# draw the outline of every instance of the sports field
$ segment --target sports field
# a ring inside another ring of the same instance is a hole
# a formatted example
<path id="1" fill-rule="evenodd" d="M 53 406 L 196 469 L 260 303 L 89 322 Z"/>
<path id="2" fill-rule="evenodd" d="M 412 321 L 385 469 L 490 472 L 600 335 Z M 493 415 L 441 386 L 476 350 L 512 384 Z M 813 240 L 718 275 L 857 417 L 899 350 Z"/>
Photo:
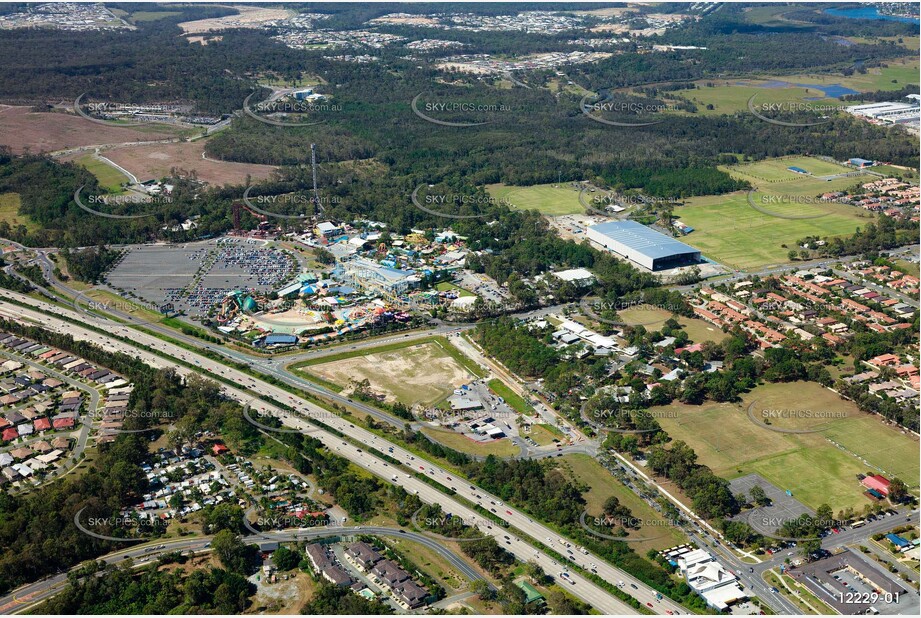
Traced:
<path id="1" fill-rule="evenodd" d="M 817 384 L 801 382 L 792 384 L 769 384 L 758 387 L 736 404 L 709 402 L 700 406 L 673 404 L 666 408 L 673 414 L 662 414 L 658 421 L 673 440 L 683 440 L 692 447 L 699 457 L 699 462 L 712 468 L 717 475 L 730 479 L 752 473 L 759 473 L 778 487 L 792 492 L 794 497 L 813 508 L 827 501 L 835 511 L 849 506 L 859 508 L 867 502 L 856 480 L 856 474 L 881 471 L 887 477 L 898 476 L 911 485 L 916 483 L 920 472 L 917 455 L 918 442 L 898 430 L 883 424 L 877 417 L 861 412 L 856 406 Z M 771 415 L 783 410 L 795 418 L 772 417 L 770 427 L 789 429 L 818 429 L 814 433 L 792 434 L 772 431 L 762 424 L 766 409 Z M 749 418 L 747 410 L 750 403 L 757 422 Z"/>
<path id="2" fill-rule="evenodd" d="M 486 185 L 487 190 L 492 197 L 499 200 L 507 200 L 513 208 L 520 210 L 536 210 L 545 215 L 556 216 L 571 214 L 580 214 L 585 212 L 578 199 L 580 190 L 576 189 L 565 183 L 561 185 L 552 184 L 536 185 L 523 187 L 500 184 Z"/>
<path id="3" fill-rule="evenodd" d="M 308 367 L 300 367 L 297 371 L 312 374 L 327 382 L 347 387 L 351 381 L 368 380 L 373 391 L 384 394 L 388 402 L 398 401 L 407 405 L 417 404 L 432 405 L 450 395 L 455 389 L 468 382 L 474 377 L 439 341 L 432 340 L 421 343 L 414 342 L 407 344 L 362 350 L 352 354 L 343 354 L 333 358 L 322 358 Z"/>
<path id="4" fill-rule="evenodd" d="M 719 196 L 691 197 L 675 214 L 696 230 L 681 240 L 700 249 L 704 256 L 738 269 L 750 269 L 788 263 L 788 251 L 798 248 L 795 242 L 807 236 L 831 237 L 850 234 L 872 220 L 868 213 L 856 207 L 833 203 L 818 202 L 815 198 L 823 193 L 846 189 L 860 182 L 863 177 L 846 177 L 824 180 L 818 177 L 844 172 L 844 168 L 821 160 L 804 157 L 792 157 L 722 168 L 735 177 L 747 180 L 757 189 L 750 198 L 760 210 L 752 207 L 747 190 Z M 817 176 L 809 176 L 787 171 L 788 166 L 801 167 Z M 808 219 L 789 219 L 784 216 L 823 215 Z"/>
<path id="5" fill-rule="evenodd" d="M 589 516 L 586 520 L 589 524 L 592 517 L 601 516 L 604 502 L 612 495 L 617 497 L 621 504 L 630 509 L 633 517 L 649 523 L 634 531 L 629 531 L 628 537 L 649 539 L 630 543 L 631 548 L 643 557 L 649 549 L 664 549 L 686 542 L 684 535 L 676 528 L 667 524 L 659 513 L 655 511 L 591 457 L 580 454 L 572 454 L 554 460 L 560 464 L 559 468 L 572 480 L 580 484 L 588 485 L 590 489 L 582 495 L 586 501 L 586 510 Z"/>

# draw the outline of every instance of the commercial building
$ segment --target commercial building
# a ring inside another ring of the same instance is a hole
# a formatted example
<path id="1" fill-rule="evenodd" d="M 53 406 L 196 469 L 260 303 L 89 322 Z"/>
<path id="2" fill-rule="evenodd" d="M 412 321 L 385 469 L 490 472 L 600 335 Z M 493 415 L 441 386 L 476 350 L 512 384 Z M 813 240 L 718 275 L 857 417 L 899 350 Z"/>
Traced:
<path id="1" fill-rule="evenodd" d="M 633 221 L 614 221 L 600 224 L 587 228 L 587 237 L 602 246 L 652 271 L 693 264 L 700 261 L 701 255 L 700 251 L 648 227 Z"/>
<path id="2" fill-rule="evenodd" d="M 710 606 L 721 611 L 726 609 L 731 604 L 744 599 L 748 596 L 739 583 L 735 575 L 712 557 L 709 553 L 702 549 L 697 549 L 678 556 L 677 561 L 679 570 L 683 573 L 689 586 L 696 592 L 705 599 Z"/>
<path id="3" fill-rule="evenodd" d="M 846 111 L 852 115 L 865 117 L 880 121 L 899 124 L 918 122 L 921 106 L 919 106 L 919 94 L 907 95 L 908 102 L 880 102 L 846 107 Z"/>
<path id="4" fill-rule="evenodd" d="M 591 285 L 594 283 L 595 279 L 593 274 L 584 268 L 574 268 L 553 273 L 553 276 L 565 282 L 570 282 L 579 287 L 586 287 Z"/>

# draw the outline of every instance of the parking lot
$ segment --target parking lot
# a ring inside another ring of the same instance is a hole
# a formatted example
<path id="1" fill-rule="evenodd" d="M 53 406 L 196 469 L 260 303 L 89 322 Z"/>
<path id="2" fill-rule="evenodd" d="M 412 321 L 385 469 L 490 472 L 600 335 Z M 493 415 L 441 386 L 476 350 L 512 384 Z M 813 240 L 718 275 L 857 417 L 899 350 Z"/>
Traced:
<path id="1" fill-rule="evenodd" d="M 174 312 L 183 312 L 192 317 L 206 316 L 209 309 L 222 300 L 230 291 L 239 290 L 267 293 L 289 280 L 297 270 L 298 260 L 294 255 L 276 248 L 266 248 L 264 241 L 242 238 L 223 238 L 204 242 L 181 245 L 134 246 L 106 278 L 107 283 L 121 295 L 127 297 L 138 297 L 157 306 L 172 303 Z M 155 273 L 150 267 L 156 263 Z"/>
<path id="2" fill-rule="evenodd" d="M 771 502 L 770 506 L 758 507 L 741 513 L 733 519 L 740 521 L 745 521 L 761 534 L 775 535 L 777 530 L 784 522 L 794 520 L 805 514 L 812 516 L 816 513 L 772 484 L 758 474 L 750 474 L 731 481 L 729 487 L 734 495 L 741 495 L 750 496 L 750 490 L 755 486 L 761 487 Z"/>

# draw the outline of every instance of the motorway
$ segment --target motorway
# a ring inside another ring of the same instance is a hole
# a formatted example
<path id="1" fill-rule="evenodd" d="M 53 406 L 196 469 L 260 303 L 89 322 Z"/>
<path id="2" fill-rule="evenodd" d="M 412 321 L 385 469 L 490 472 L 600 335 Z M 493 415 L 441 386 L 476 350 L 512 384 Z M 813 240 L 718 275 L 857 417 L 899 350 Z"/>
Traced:
<path id="1" fill-rule="evenodd" d="M 548 554 L 511 533 L 505 539 L 506 529 L 490 524 L 476 511 L 418 478 L 420 472 L 473 504 L 478 504 L 532 539 L 534 543 L 548 547 L 586 570 L 596 569 L 598 577 L 608 582 L 625 582 L 622 590 L 656 612 L 686 613 L 681 606 L 667 598 L 657 601 L 653 590 L 627 573 L 610 565 L 597 556 L 576 551 L 572 543 L 518 510 L 509 506 L 463 479 L 453 479 L 450 473 L 363 429 L 352 425 L 348 420 L 292 395 L 285 390 L 203 356 L 120 324 L 60 308 L 8 290 L 0 290 L 0 297 L 13 299 L 34 308 L 30 309 L 0 301 L 0 313 L 14 319 L 36 322 L 53 331 L 66 332 L 77 339 L 93 341 L 105 349 L 122 352 L 158 366 L 175 366 L 174 357 L 202 369 L 195 371 L 180 365 L 175 367 L 180 374 L 212 373 L 239 385 L 232 387 L 219 382 L 225 395 L 262 412 L 275 414 L 286 426 L 295 428 L 320 440 L 333 451 L 372 473 L 419 496 L 425 503 L 441 505 L 442 509 L 477 525 L 481 531 L 494 537 L 498 543 L 522 562 L 534 561 L 546 572 L 555 577 L 562 572 L 569 572 L 570 592 L 605 614 L 631 614 L 635 611 L 608 592 L 577 573 L 569 571 Z M 56 314 L 78 323 L 88 323 L 111 334 L 156 350 L 155 354 L 48 314 Z M 387 453 L 415 472 L 409 474 L 362 450 L 355 443 Z M 311 417 L 346 435 L 351 441 L 344 440 L 307 422 L 304 417 Z M 295 410 L 299 415 L 290 414 L 259 398 L 273 399 Z"/>
<path id="2" fill-rule="evenodd" d="M 242 537 L 244 543 L 257 545 L 262 549 L 271 549 L 281 542 L 302 542 L 328 537 L 366 534 L 373 536 L 390 536 L 419 543 L 438 553 L 471 582 L 484 578 L 462 558 L 442 544 L 424 535 L 395 528 L 377 526 L 355 527 L 328 527 L 305 530 L 301 529 L 251 535 Z M 199 537 L 156 541 L 140 544 L 135 543 L 130 548 L 116 551 L 97 558 L 109 564 L 117 564 L 131 559 L 137 567 L 154 561 L 164 554 L 176 552 L 192 553 L 209 551 L 212 536 L 197 536 Z M 59 573 L 33 583 L 25 585 L 0 598 L 0 614 L 21 613 L 32 609 L 37 604 L 59 593 L 68 584 L 67 573 Z"/>

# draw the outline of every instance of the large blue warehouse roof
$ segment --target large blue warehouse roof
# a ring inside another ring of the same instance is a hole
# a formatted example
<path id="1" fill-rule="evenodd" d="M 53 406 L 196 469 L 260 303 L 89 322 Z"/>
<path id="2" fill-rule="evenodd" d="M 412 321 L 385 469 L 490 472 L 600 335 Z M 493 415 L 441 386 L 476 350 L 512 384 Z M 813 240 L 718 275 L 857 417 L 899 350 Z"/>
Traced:
<path id="1" fill-rule="evenodd" d="M 625 220 L 609 222 L 596 225 L 589 228 L 629 247 L 653 259 L 658 259 L 686 253 L 698 253 L 700 250 L 692 247 L 634 221 Z"/>

